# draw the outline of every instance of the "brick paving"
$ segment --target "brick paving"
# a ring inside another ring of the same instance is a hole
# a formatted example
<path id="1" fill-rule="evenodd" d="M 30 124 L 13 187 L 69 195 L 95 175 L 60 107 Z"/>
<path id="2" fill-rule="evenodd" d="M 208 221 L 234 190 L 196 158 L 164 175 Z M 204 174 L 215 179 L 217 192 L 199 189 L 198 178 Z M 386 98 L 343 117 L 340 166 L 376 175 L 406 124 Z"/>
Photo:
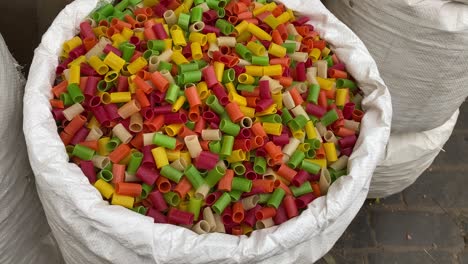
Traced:
<path id="1" fill-rule="evenodd" d="M 411 186 L 402 192 L 381 200 L 367 200 L 364 206 L 340 239 L 329 253 L 328 262 L 323 259 L 318 263 L 329 263 L 332 258 L 337 264 L 346 263 L 382 264 L 431 263 L 451 263 L 468 264 L 468 245 L 464 245 L 468 238 L 468 112 L 468 105 L 466 101 L 461 109 L 460 116 L 455 129 L 451 137 L 444 147 L 445 152 L 441 152 L 431 167 Z"/>

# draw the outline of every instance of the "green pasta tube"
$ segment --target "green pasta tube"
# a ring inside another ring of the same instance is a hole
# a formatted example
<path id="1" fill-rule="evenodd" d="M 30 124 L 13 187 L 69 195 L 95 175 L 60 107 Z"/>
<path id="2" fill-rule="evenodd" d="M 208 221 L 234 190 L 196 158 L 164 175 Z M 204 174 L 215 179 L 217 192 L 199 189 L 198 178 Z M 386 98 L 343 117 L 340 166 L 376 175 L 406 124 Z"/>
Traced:
<path id="1" fill-rule="evenodd" d="M 289 122 L 288 125 L 294 131 L 300 130 L 300 129 L 304 128 L 308 120 L 307 119 L 307 118 L 302 115 L 299 115 Z"/>
<path id="2" fill-rule="evenodd" d="M 191 121 L 187 121 L 185 124 L 185 126 L 191 130 L 193 130 L 195 126 L 195 122 Z"/>
<path id="3" fill-rule="evenodd" d="M 291 114 L 287 108 L 284 108 L 283 107 L 281 116 L 282 122 L 284 125 L 288 125 L 288 124 L 292 119 L 293 121 L 293 118 Z"/>
<path id="4" fill-rule="evenodd" d="M 236 202 L 234 201 L 238 201 L 241 197 L 243 192 L 238 190 L 231 190 L 233 191 L 229 192 L 229 196 L 231 197 L 231 201 Z"/>
<path id="5" fill-rule="evenodd" d="M 221 150 L 220 150 L 219 154 L 224 157 L 230 156 L 232 154 L 232 150 L 234 145 L 234 138 L 233 136 L 225 135 L 222 138 Z"/>
<path id="6" fill-rule="evenodd" d="M 237 90 L 240 91 L 253 92 L 255 90 L 256 86 L 257 85 L 243 84 L 238 84 L 237 86 Z"/>
<path id="7" fill-rule="evenodd" d="M 163 40 L 149 40 L 147 43 L 148 50 L 149 49 L 154 51 L 163 52 L 165 50 L 166 46 L 165 41 Z"/>
<path id="8" fill-rule="evenodd" d="M 191 9 L 190 23 L 192 23 L 202 21 L 203 9 L 200 7 L 199 7 L 196 6 Z"/>
<path id="9" fill-rule="evenodd" d="M 146 215 L 147 209 L 147 208 L 143 206 L 139 206 L 137 207 L 131 208 L 131 210 L 140 214 L 145 215 Z"/>
<path id="10" fill-rule="evenodd" d="M 153 142 L 155 145 L 164 147 L 168 149 L 174 150 L 176 147 L 176 138 L 172 137 L 159 133 L 155 133 L 153 137 Z"/>
<path id="11" fill-rule="evenodd" d="M 163 195 L 164 198 L 167 203 L 172 206 L 178 206 L 180 202 L 180 196 L 176 193 L 171 191 L 164 194 Z"/>
<path id="12" fill-rule="evenodd" d="M 140 166 L 143 158 L 143 154 L 140 152 L 135 152 L 131 154 L 129 164 L 128 162 L 127 168 L 127 172 L 130 174 L 135 175 L 136 172 Z"/>
<path id="13" fill-rule="evenodd" d="M 212 207 L 211 207 L 216 214 L 221 215 L 222 213 L 225 209 L 231 202 L 231 198 L 229 194 L 225 192 L 219 198 L 213 205 Z"/>
<path id="14" fill-rule="evenodd" d="M 216 166 L 215 168 L 209 171 L 206 178 L 205 179 L 206 182 L 211 188 L 215 186 L 218 182 L 224 175 L 226 171 L 225 169 L 219 166 Z"/>
<path id="15" fill-rule="evenodd" d="M 276 188 L 268 200 L 267 203 L 268 206 L 273 207 L 277 209 L 281 203 L 285 195 L 285 191 L 281 188 Z M 310 186 L 310 183 L 309 184 Z"/>
<path id="16" fill-rule="evenodd" d="M 161 175 L 177 183 L 179 182 L 183 175 L 183 172 L 181 172 L 169 165 L 166 165 L 162 167 L 160 171 Z"/>
<path id="17" fill-rule="evenodd" d="M 217 153 L 215 154 L 220 154 L 221 148 L 221 141 L 211 141 L 209 144 L 209 145 L 210 152 Z"/>
<path id="18" fill-rule="evenodd" d="M 273 115 L 268 115 L 260 117 L 261 122 L 274 123 L 282 123 L 282 117 L 280 115 L 276 114 L 271 114 Z"/>
<path id="19" fill-rule="evenodd" d="M 312 174 L 318 174 L 321 168 L 320 165 L 313 163 L 307 160 L 303 160 L 301 165 L 301 169 L 302 169 Z"/>
<path id="20" fill-rule="evenodd" d="M 74 103 L 71 97 L 68 93 L 64 93 L 60 94 L 60 99 L 64 104 L 64 106 L 69 106 L 74 104 Z"/>
<path id="21" fill-rule="evenodd" d="M 194 198 L 190 198 L 188 205 L 188 211 L 191 212 L 194 216 L 194 220 L 196 221 L 198 220 L 201 207 L 203 200 Z"/>
<path id="22" fill-rule="evenodd" d="M 123 43 L 120 47 L 121 52 L 122 50 L 122 54 L 121 58 L 125 60 L 127 62 L 129 62 L 133 55 L 136 48 L 135 45 L 134 45 L 130 43 Z"/>
<path id="23" fill-rule="evenodd" d="M 356 89 L 357 88 L 356 84 L 352 81 L 348 79 L 338 79 L 336 82 L 336 87 L 339 88 L 348 88 L 352 91 Z"/>
<path id="24" fill-rule="evenodd" d="M 312 148 L 310 149 L 306 152 L 305 153 L 306 158 L 311 159 L 315 158 L 316 152 L 316 150 Z"/>
<path id="25" fill-rule="evenodd" d="M 123 10 L 127 8 L 129 4 L 129 0 L 122 0 L 122 1 L 115 5 L 114 8 L 120 11 L 125 11 Z"/>
<path id="26" fill-rule="evenodd" d="M 305 153 L 301 151 L 297 150 L 293 152 L 293 153 L 289 159 L 289 162 L 288 160 L 287 164 L 290 168 L 294 169 L 298 168 L 298 167 L 302 162 L 305 158 Z"/>
<path id="27" fill-rule="evenodd" d="M 271 194 L 269 193 L 260 193 L 262 194 L 257 194 L 259 195 L 259 199 L 258 204 L 266 204 L 270 198 L 271 196 Z"/>
<path id="28" fill-rule="evenodd" d="M 235 46 L 236 53 L 238 54 L 244 59 L 248 61 L 251 61 L 252 59 L 252 54 L 250 50 L 244 45 L 240 43 L 237 43 Z"/>
<path id="29" fill-rule="evenodd" d="M 91 160 L 95 153 L 96 152 L 92 149 L 78 144 L 74 147 L 72 154 L 72 155 L 77 157 L 83 160 Z"/>
<path id="30" fill-rule="evenodd" d="M 327 66 L 330 67 L 332 67 L 334 64 L 333 60 L 331 56 L 327 56 L 322 59 L 324 60 L 327 62 Z"/>
<path id="31" fill-rule="evenodd" d="M 244 192 L 250 192 L 252 187 L 252 181 L 247 179 L 238 177 L 234 177 L 232 181 L 232 190 L 238 190 Z"/>
<path id="32" fill-rule="evenodd" d="M 184 173 L 194 188 L 194 189 L 198 189 L 201 186 L 206 183 L 204 179 L 201 175 L 200 173 L 193 164 L 191 164 L 185 169 Z"/>
<path id="33" fill-rule="evenodd" d="M 106 145 L 106 149 L 110 152 L 112 152 L 116 147 L 122 143 L 120 139 L 119 138 L 114 136 L 114 137 L 110 138 L 112 139 L 108 141 Z"/>
<path id="34" fill-rule="evenodd" d="M 292 42 L 287 42 L 282 44 L 283 47 L 286 48 L 286 52 L 289 54 L 294 53 L 296 50 L 296 43 Z"/>
<path id="35" fill-rule="evenodd" d="M 171 83 L 166 93 L 165 100 L 167 102 L 171 104 L 174 104 L 176 101 L 177 100 L 180 89 L 180 88 L 178 85 Z"/>
<path id="36" fill-rule="evenodd" d="M 159 54 L 159 52 L 155 50 L 147 49 L 149 50 L 146 50 L 143 54 L 143 58 L 146 58 L 144 59 L 149 60 L 150 57 L 154 56 L 158 56 Z"/>
<path id="37" fill-rule="evenodd" d="M 219 129 L 225 133 L 232 136 L 236 136 L 239 134 L 240 130 L 240 126 L 226 119 L 222 119 L 219 126 Z"/>
<path id="38" fill-rule="evenodd" d="M 98 82 L 97 86 L 97 90 L 101 92 L 106 92 L 112 87 L 112 83 L 109 83 L 103 80 L 102 80 Z"/>
<path id="39" fill-rule="evenodd" d="M 222 82 L 225 83 L 233 82 L 235 79 L 235 73 L 234 69 L 230 68 L 231 69 L 226 69 L 223 73 Z"/>
<path id="40" fill-rule="evenodd" d="M 306 99 L 309 102 L 313 102 L 311 103 L 317 104 L 318 102 L 318 98 L 320 90 L 320 86 L 317 84 L 312 84 L 309 86 L 309 90 L 308 95 Z"/>
<path id="41" fill-rule="evenodd" d="M 222 114 L 225 112 L 224 108 L 219 102 L 216 96 L 214 95 L 210 95 L 206 100 L 206 104 L 216 113 L 218 114 Z"/>
<path id="42" fill-rule="evenodd" d="M 313 191 L 312 187 L 310 183 L 310 182 L 307 181 L 302 184 L 302 185 L 298 187 L 294 186 L 290 186 L 290 189 L 294 196 L 296 197 L 301 196 L 305 194 L 312 193 Z"/>
<path id="43" fill-rule="evenodd" d="M 218 19 L 215 24 L 215 28 L 216 27 L 225 35 L 230 35 L 234 30 L 234 26 L 230 23 L 227 21 L 223 19 Z M 222 10 L 220 9 L 219 9 L 217 10 Z M 241 56 L 243 55 L 241 54 L 240 54 Z M 222 17 L 221 15 L 220 17 Z"/>
<path id="44" fill-rule="evenodd" d="M 149 185 L 145 183 L 143 183 L 142 186 L 142 190 L 141 197 L 142 199 L 146 199 L 153 189 L 153 186 L 151 185 Z"/>
<path id="45" fill-rule="evenodd" d="M 252 56 L 252 63 L 253 65 L 268 66 L 269 64 L 269 57 L 267 56 Z"/>
<path id="46" fill-rule="evenodd" d="M 191 62 L 192 63 L 187 63 L 178 65 L 178 72 L 179 74 L 187 72 L 198 71 L 199 69 L 199 67 L 197 63 Z"/>
<path id="47" fill-rule="evenodd" d="M 179 16 L 178 20 L 178 24 L 184 31 L 188 31 L 188 30 L 190 23 L 190 15 L 185 13 L 180 13 Z"/>
<path id="48" fill-rule="evenodd" d="M 196 71 L 184 72 L 182 75 L 182 80 L 184 84 L 189 83 L 198 83 L 202 78 L 202 72 L 198 70 Z"/>
<path id="49" fill-rule="evenodd" d="M 332 109 L 329 111 L 324 115 L 322 117 L 320 120 L 322 124 L 326 127 L 330 125 L 335 122 L 339 118 L 337 113 L 335 109 Z"/>
<path id="50" fill-rule="evenodd" d="M 267 166 L 267 162 L 265 158 L 260 156 L 256 156 L 254 160 L 254 164 L 253 169 L 257 174 L 264 174 L 266 171 Z"/>
<path id="51" fill-rule="evenodd" d="M 234 171 L 236 175 L 241 175 L 245 174 L 246 170 L 245 166 L 241 163 L 240 162 L 236 162 L 231 164 L 231 167 Z"/>
<path id="52" fill-rule="evenodd" d="M 111 171 L 109 170 L 102 169 L 104 170 L 99 171 L 97 175 L 97 178 L 100 179 L 105 180 L 103 181 L 109 182 L 113 179 L 113 175 Z"/>
<path id="53" fill-rule="evenodd" d="M 71 98 L 74 103 L 79 103 L 83 102 L 85 98 L 80 88 L 77 84 L 73 83 L 67 86 L 67 90 Z"/>
<path id="54" fill-rule="evenodd" d="M 159 63 L 158 70 L 159 71 L 161 71 L 166 70 L 170 72 L 172 69 L 172 64 L 168 62 L 162 61 Z"/>

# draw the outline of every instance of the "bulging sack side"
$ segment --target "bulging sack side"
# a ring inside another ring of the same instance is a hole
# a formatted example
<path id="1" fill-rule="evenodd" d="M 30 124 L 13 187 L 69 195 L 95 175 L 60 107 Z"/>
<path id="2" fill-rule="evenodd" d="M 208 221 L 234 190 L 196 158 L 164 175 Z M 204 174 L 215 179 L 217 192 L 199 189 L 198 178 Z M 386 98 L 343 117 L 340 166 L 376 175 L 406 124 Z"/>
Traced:
<path id="1" fill-rule="evenodd" d="M 389 1 L 384 4 L 377 0 L 352 1 L 344 0 L 326 0 L 325 4 L 331 12 L 352 29 L 363 41 L 376 61 L 383 79 L 389 88 L 392 98 L 393 109 L 392 132 L 418 132 L 430 130 L 442 126 L 460 106 L 468 95 L 468 74 L 466 70 L 468 66 L 468 1 L 417 1 L 403 0 Z"/>
<path id="2" fill-rule="evenodd" d="M 22 107 L 21 103 L 25 81 L 15 60 L 10 53 L 2 36 L 0 35 L 0 142 L 1 146 L 0 151 L 0 235 L 0 263 L 33 263 L 44 264 L 50 261 L 57 262 L 61 259 L 60 254 L 51 235 L 34 183 L 34 177 L 28 161 L 25 142 L 22 130 Z"/>
<path id="3" fill-rule="evenodd" d="M 447 122 L 441 126 L 431 130 L 422 132 L 404 133 L 391 135 L 388 143 L 384 161 L 377 166 L 371 181 L 368 198 L 382 198 L 402 191 L 414 183 L 423 172 L 429 167 L 440 152 L 452 133 L 456 123 L 459 113 L 458 109 Z"/>
<path id="4" fill-rule="evenodd" d="M 238 237 L 222 234 L 197 235 L 190 230 L 172 225 L 154 224 L 152 218 L 140 215 L 118 206 L 111 206 L 101 198 L 99 193 L 88 181 L 77 166 L 69 163 L 65 149 L 57 133 L 57 129 L 50 112 L 49 98 L 62 43 L 75 34 L 79 24 L 97 5 L 98 0 L 76 0 L 61 12 L 43 37 L 32 64 L 24 101 L 24 127 L 31 164 L 36 176 L 38 188 L 52 229 L 65 259 L 69 263 L 242 263 L 309 263 L 318 259 L 330 249 L 354 217 L 363 203 L 367 194 L 371 176 L 376 165 L 382 158 L 390 131 L 391 109 L 390 95 L 379 75 L 376 64 L 361 41 L 343 24 L 339 21 L 317 0 L 288 0 L 283 2 L 287 7 L 300 11 L 311 18 L 311 22 L 324 38 L 332 44 L 337 54 L 346 65 L 367 97 L 362 102 L 366 112 L 362 124 L 361 133 L 354 152 L 349 161 L 349 175 L 341 177 L 329 188 L 328 195 L 317 199 L 299 216 L 279 226 L 254 232 L 250 237 Z"/>

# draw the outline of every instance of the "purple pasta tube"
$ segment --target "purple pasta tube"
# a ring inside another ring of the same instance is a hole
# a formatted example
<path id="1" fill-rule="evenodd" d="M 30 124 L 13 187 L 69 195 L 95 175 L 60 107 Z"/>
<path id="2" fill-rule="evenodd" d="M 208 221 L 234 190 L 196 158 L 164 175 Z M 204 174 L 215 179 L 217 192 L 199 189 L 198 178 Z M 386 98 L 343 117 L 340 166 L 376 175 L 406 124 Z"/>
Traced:
<path id="1" fill-rule="evenodd" d="M 158 39 L 163 40 L 168 38 L 168 36 L 163 26 L 164 25 L 160 23 L 156 23 L 152 28 Z"/>
<path id="2" fill-rule="evenodd" d="M 310 103 L 308 103 L 306 107 L 306 111 L 307 113 L 316 117 L 320 118 L 327 112 L 326 109 L 323 108 L 317 105 Z"/>
<path id="3" fill-rule="evenodd" d="M 304 170 L 300 170 L 294 177 L 291 182 L 294 186 L 298 187 L 300 186 L 309 179 L 310 176 L 309 173 Z"/>
<path id="4" fill-rule="evenodd" d="M 256 212 L 260 210 L 262 208 L 260 205 L 256 205 L 255 207 L 249 210 L 245 213 L 245 217 L 244 218 L 243 223 L 251 227 L 253 227 L 257 221 L 255 216 Z"/>
<path id="5" fill-rule="evenodd" d="M 316 199 L 316 197 L 313 193 L 309 193 L 301 196 L 297 198 L 296 198 L 295 202 L 298 208 L 301 209 L 305 208 L 311 202 L 315 199 Z"/>
<path id="6" fill-rule="evenodd" d="M 148 196 L 148 197 L 152 204 L 153 208 L 154 208 L 159 211 L 164 211 L 168 209 L 168 206 L 164 198 L 162 193 L 158 191 L 152 191 Z"/>
<path id="7" fill-rule="evenodd" d="M 84 141 L 89 133 L 90 131 L 89 129 L 85 127 L 81 127 L 75 134 L 71 141 L 69 142 L 73 145 L 75 145 L 79 143 Z"/>
<path id="8" fill-rule="evenodd" d="M 149 167 L 144 166 L 140 166 L 136 173 L 136 177 L 137 177 L 143 181 L 145 183 L 152 186 L 159 176 L 159 174 L 154 170 Z"/>
<path id="9" fill-rule="evenodd" d="M 168 213 L 168 222 L 172 224 L 186 225 L 190 225 L 193 224 L 194 215 L 191 213 L 182 211 L 175 208 L 171 208 Z"/>
<path id="10" fill-rule="evenodd" d="M 168 219 L 164 214 L 153 208 L 149 208 L 147 211 L 146 215 L 153 218 L 154 219 L 154 223 L 164 223 L 164 224 L 168 223 Z"/>
<path id="11" fill-rule="evenodd" d="M 80 164 L 80 168 L 85 176 L 86 176 L 91 184 L 94 184 L 97 179 L 96 178 L 96 173 L 94 169 L 94 165 L 93 165 L 92 161 L 81 161 Z"/>
<path id="12" fill-rule="evenodd" d="M 281 203 L 276 212 L 276 214 L 273 218 L 274 223 L 277 225 L 279 225 L 287 221 L 288 219 L 287 213 L 285 208 L 283 204 L 284 203 Z"/>

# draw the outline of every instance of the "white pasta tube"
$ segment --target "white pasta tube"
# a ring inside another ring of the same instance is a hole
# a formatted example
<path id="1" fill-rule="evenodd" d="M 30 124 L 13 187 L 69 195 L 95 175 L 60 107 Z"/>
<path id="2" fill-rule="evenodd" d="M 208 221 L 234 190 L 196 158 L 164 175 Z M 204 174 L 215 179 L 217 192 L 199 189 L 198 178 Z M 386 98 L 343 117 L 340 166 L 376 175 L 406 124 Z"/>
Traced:
<path id="1" fill-rule="evenodd" d="M 283 104 L 287 109 L 291 109 L 295 107 L 295 103 L 289 91 L 285 91 L 287 92 L 282 93 L 282 98 Z M 301 107 L 302 109 L 302 106 Z"/>
<path id="2" fill-rule="evenodd" d="M 257 230 L 260 229 L 264 229 L 275 225 L 273 219 L 271 218 L 266 218 L 268 219 L 264 219 L 256 222 L 255 227 Z"/>
<path id="3" fill-rule="evenodd" d="M 329 130 L 325 132 L 324 136 L 323 136 L 326 142 L 332 142 L 336 145 L 338 144 L 338 140 L 332 131 Z"/>
<path id="4" fill-rule="evenodd" d="M 160 73 L 169 83 L 174 84 L 176 83 L 175 80 L 172 75 L 168 70 L 164 69 L 165 70 L 160 71 Z"/>
<path id="5" fill-rule="evenodd" d="M 210 227 L 210 230 L 211 232 L 215 230 L 216 228 L 216 221 L 213 212 L 210 207 L 205 207 L 203 210 L 203 219 L 207 221 Z"/>
<path id="6" fill-rule="evenodd" d="M 310 120 L 310 117 L 309 116 L 304 109 L 305 108 L 301 106 L 303 105 L 299 105 L 291 109 L 291 111 L 295 117 L 299 116 L 300 115 L 304 116 L 307 120 Z"/>
<path id="7" fill-rule="evenodd" d="M 321 193 L 322 194 L 326 194 L 328 191 L 329 187 L 331 183 L 331 178 L 328 169 L 322 167 L 319 181 L 319 185 Z"/>
<path id="8" fill-rule="evenodd" d="M 316 62 L 317 72 L 317 76 L 326 79 L 327 77 L 328 65 L 327 61 L 323 60 L 319 60 Z"/>
<path id="9" fill-rule="evenodd" d="M 315 125 L 315 126 L 318 131 L 320 135 L 320 136 L 324 137 L 324 136 L 327 131 L 326 127 L 320 122 L 317 122 Z"/>
<path id="10" fill-rule="evenodd" d="M 186 136 L 184 139 L 185 144 L 189 152 L 191 157 L 194 158 L 198 157 L 202 151 L 202 148 L 198 139 L 198 136 L 196 135 L 189 135 L 191 136 Z"/>
<path id="11" fill-rule="evenodd" d="M 89 133 L 86 138 L 85 141 L 94 141 L 100 139 L 103 135 L 103 134 L 102 130 L 98 127 L 94 127 L 92 128 L 91 128 Z"/>
<path id="12" fill-rule="evenodd" d="M 237 43 L 236 38 L 234 37 L 228 37 L 222 36 L 217 38 L 217 45 L 220 46 L 235 47 Z"/>
<path id="13" fill-rule="evenodd" d="M 154 133 L 144 133 L 143 136 L 143 146 L 145 146 L 152 145 L 153 143 L 153 138 L 156 132 L 152 132 Z"/>
<path id="14" fill-rule="evenodd" d="M 255 207 L 257 204 L 260 198 L 259 195 L 253 195 L 242 199 L 241 201 L 243 206 L 244 210 L 249 210 Z"/>
<path id="15" fill-rule="evenodd" d="M 148 62 L 148 68 L 149 72 L 153 72 L 157 71 L 159 66 L 160 62 L 159 56 L 152 55 L 154 56 L 149 57 Z"/>
<path id="16" fill-rule="evenodd" d="M 85 55 L 86 59 L 89 60 L 92 56 L 96 56 L 99 57 L 105 53 L 103 51 L 107 44 L 113 45 L 112 44 L 112 42 L 108 39 L 104 37 L 101 37 L 96 45 L 88 51 Z"/>
<path id="17" fill-rule="evenodd" d="M 205 234 L 209 232 L 210 232 L 211 228 L 210 224 L 205 220 L 201 220 L 195 224 L 192 228 L 192 232 L 193 231 L 198 234 Z"/>
<path id="18" fill-rule="evenodd" d="M 163 17 L 166 22 L 168 25 L 170 27 L 175 24 L 177 24 L 178 19 L 176 15 L 173 10 L 168 10 L 163 13 Z"/>
<path id="19" fill-rule="evenodd" d="M 108 166 L 110 162 L 109 158 L 105 156 L 95 155 L 94 155 L 91 160 L 94 166 L 100 169 L 103 169 Z"/>
<path id="20" fill-rule="evenodd" d="M 219 233 L 226 233 L 224 224 L 220 215 L 216 214 L 214 214 L 215 222 L 216 222 L 216 226 L 214 230 L 212 231 Z"/>
<path id="21" fill-rule="evenodd" d="M 289 143 L 285 145 L 284 146 L 282 150 L 283 153 L 289 156 L 291 156 L 298 147 L 301 142 L 299 139 L 292 137 L 291 136 Z"/>
<path id="22" fill-rule="evenodd" d="M 221 135 L 222 137 L 221 131 L 218 129 L 203 129 L 201 135 L 203 140 L 213 141 L 217 141 L 221 140 Z"/>
<path id="23" fill-rule="evenodd" d="M 134 114 L 130 117 L 130 119 L 129 130 L 136 133 L 142 131 L 143 127 L 143 118 L 139 112 L 138 112 Z"/>
<path id="24" fill-rule="evenodd" d="M 122 143 L 127 144 L 131 141 L 133 137 L 132 136 L 125 128 L 121 123 L 120 123 L 116 125 L 112 130 L 113 135 L 119 138 L 122 142 Z"/>
<path id="25" fill-rule="evenodd" d="M 329 168 L 331 168 L 336 171 L 342 170 L 346 168 L 348 163 L 349 157 L 345 155 L 344 155 L 330 165 L 329 164 Z"/>
<path id="26" fill-rule="evenodd" d="M 65 118 L 69 121 L 70 121 L 76 116 L 83 112 L 85 110 L 80 103 L 76 103 L 63 110 L 63 114 Z"/>
<path id="27" fill-rule="evenodd" d="M 291 60 L 299 62 L 303 62 L 307 61 L 308 57 L 308 54 L 304 52 L 295 52 L 291 54 L 290 55 Z"/>

